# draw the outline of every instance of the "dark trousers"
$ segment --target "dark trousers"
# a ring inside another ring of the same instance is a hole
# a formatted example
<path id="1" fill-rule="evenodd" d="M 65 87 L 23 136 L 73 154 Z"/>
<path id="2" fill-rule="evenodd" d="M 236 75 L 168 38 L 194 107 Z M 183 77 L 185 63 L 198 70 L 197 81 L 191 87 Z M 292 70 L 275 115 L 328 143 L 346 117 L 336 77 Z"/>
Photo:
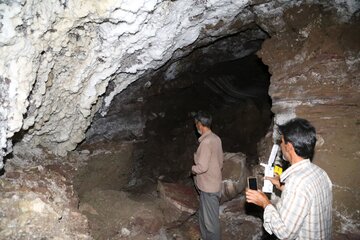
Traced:
<path id="1" fill-rule="evenodd" d="M 220 240 L 220 231 L 219 208 L 219 200 L 222 193 L 207 193 L 199 190 L 200 194 L 199 219 L 199 223 L 201 234 L 202 240 Z"/>

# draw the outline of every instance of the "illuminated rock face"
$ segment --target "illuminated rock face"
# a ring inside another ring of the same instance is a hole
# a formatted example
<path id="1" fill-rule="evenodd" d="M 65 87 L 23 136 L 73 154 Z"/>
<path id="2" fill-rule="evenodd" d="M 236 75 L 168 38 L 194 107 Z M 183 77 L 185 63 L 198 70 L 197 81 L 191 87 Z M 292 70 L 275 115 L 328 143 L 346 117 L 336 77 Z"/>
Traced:
<path id="1" fill-rule="evenodd" d="M 350 23 L 343 23 L 334 17 L 334 14 L 322 12 L 318 6 L 308 6 L 304 8 L 295 8 L 284 13 L 284 20 L 288 29 L 281 33 L 274 34 L 271 39 L 266 40 L 258 54 L 267 65 L 272 76 L 269 92 L 272 98 L 272 110 L 275 115 L 275 121 L 280 124 L 288 119 L 296 116 L 305 118 L 311 121 L 317 129 L 318 139 L 316 151 L 313 162 L 327 171 L 333 183 L 334 205 L 334 226 L 336 230 L 344 232 L 359 229 L 360 213 L 355 209 L 360 209 L 360 190 L 359 185 L 360 177 L 356 172 L 359 165 L 360 107 L 360 32 L 359 19 L 354 17 Z"/>
<path id="2" fill-rule="evenodd" d="M 53 153 L 62 156 L 73 149 L 83 140 L 96 112 L 105 116 L 114 97 L 132 83 L 152 70 L 168 64 L 165 80 L 171 81 L 190 64 L 182 61 L 190 52 L 203 46 L 219 46 L 227 53 L 226 57 L 213 53 L 214 61 L 240 58 L 254 51 L 257 47 L 247 46 L 237 47 L 242 41 L 263 40 L 267 38 L 258 54 L 269 69 L 272 76 L 269 90 L 277 124 L 295 116 L 306 117 L 318 128 L 320 143 L 315 161 L 328 172 L 334 183 L 335 208 L 338 219 L 351 219 L 348 225 L 338 225 L 342 230 L 359 228 L 359 178 L 357 172 L 360 153 L 359 148 L 359 58 L 359 16 L 355 14 L 360 8 L 358 0 L 326 2 L 327 7 L 301 5 L 302 1 L 235 0 L 198 0 L 164 1 L 159 0 L 125 1 L 108 0 L 104 1 L 67 0 L 35 1 L 16 0 L 0 2 L 0 168 L 3 168 L 3 157 L 12 150 L 12 142 L 19 137 L 18 145 L 41 146 Z M 235 46 L 218 40 L 237 33 L 245 33 Z M 138 122 L 133 131 L 140 135 L 143 122 Z M 323 9 L 332 10 L 325 13 Z"/>

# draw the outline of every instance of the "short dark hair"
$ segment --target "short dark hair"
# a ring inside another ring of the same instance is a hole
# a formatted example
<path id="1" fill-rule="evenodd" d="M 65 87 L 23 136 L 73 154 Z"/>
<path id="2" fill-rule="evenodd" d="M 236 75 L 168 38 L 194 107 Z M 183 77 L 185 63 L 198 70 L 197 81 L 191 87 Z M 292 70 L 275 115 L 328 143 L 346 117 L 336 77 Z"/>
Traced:
<path id="1" fill-rule="evenodd" d="M 316 141 L 316 131 L 314 127 L 310 123 L 308 120 L 300 118 L 294 118 L 282 125 L 278 125 L 279 130 L 284 139 L 285 144 L 286 143 L 290 142 L 293 146 L 297 155 L 303 158 L 312 160 L 314 153 Z"/>
<path id="2" fill-rule="evenodd" d="M 195 115 L 194 117 L 195 121 L 199 122 L 204 126 L 210 128 L 212 123 L 212 117 L 208 112 L 202 111 L 198 111 Z"/>

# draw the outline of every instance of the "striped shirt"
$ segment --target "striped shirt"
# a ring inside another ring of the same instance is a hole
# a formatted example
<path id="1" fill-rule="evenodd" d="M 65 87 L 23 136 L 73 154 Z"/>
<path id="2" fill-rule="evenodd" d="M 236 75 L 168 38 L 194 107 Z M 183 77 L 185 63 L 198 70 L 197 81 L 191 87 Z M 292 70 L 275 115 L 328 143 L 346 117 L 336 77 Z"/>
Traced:
<path id="1" fill-rule="evenodd" d="M 275 205 L 268 205 L 264 211 L 264 227 L 267 232 L 271 234 L 275 234 L 279 239 L 318 240 L 327 239 L 331 239 L 332 223 L 332 184 L 326 172 L 319 167 L 312 163 L 307 158 L 289 167 L 281 176 L 281 182 L 285 182 L 285 187 L 279 200 Z"/>

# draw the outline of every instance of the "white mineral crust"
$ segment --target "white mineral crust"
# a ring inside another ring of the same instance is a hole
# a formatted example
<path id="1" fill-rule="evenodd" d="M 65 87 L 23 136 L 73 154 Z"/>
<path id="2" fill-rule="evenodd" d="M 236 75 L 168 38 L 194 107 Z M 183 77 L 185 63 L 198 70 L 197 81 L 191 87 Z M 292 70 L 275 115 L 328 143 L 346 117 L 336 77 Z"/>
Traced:
<path id="1" fill-rule="evenodd" d="M 92 117 L 105 100 L 105 108 L 110 104 L 113 97 L 142 75 L 147 69 L 159 67 L 171 58 L 174 51 L 194 43 L 205 26 L 213 26 L 221 20 L 229 23 L 247 4 L 248 0 L 234 1 L 202 1 L 194 0 L 172 1 L 149 0 L 135 1 L 122 1 L 112 0 L 102 1 L 78 0 L 60 1 L 56 0 L 42 1 L 29 1 L 19 0 L 0 4 L 1 23 L 0 42 L 0 67 L 2 98 L 0 125 L 0 148 L 6 148 L 6 140 L 22 129 L 27 130 L 23 141 L 33 145 L 41 145 L 60 155 L 64 155 L 75 147 L 85 137 L 84 133 L 91 122 Z M 114 91 L 104 98 L 98 98 L 104 94 L 108 84 L 112 79 L 115 84 Z M 4 82 L 8 78 L 8 85 Z"/>

